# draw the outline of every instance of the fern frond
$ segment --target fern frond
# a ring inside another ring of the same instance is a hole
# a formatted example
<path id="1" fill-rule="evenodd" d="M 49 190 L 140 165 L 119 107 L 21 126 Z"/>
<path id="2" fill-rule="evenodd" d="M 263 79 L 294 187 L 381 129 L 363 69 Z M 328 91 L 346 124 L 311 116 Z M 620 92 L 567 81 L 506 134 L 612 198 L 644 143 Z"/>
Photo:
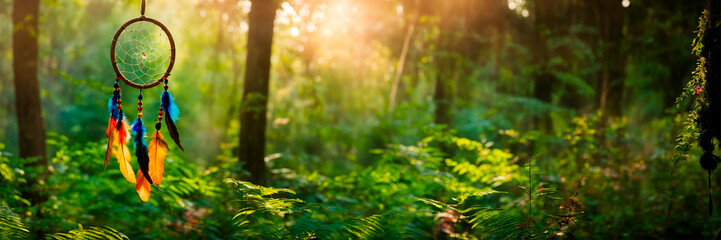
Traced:
<path id="1" fill-rule="evenodd" d="M 225 179 L 226 183 L 234 184 L 239 191 L 246 192 L 263 196 L 268 196 L 276 194 L 283 192 L 295 195 L 296 193 L 295 191 L 288 189 L 265 187 L 253 184 L 249 182 L 236 180 L 232 179 Z"/>
<path id="2" fill-rule="evenodd" d="M 469 222 L 474 230 L 479 230 L 481 234 L 485 236 L 485 239 L 525 239 L 527 234 L 524 229 L 519 227 L 523 220 L 520 216 L 513 214 L 508 211 L 486 208 L 474 208 L 465 210 L 465 212 L 471 212 Z"/>
<path id="3" fill-rule="evenodd" d="M 426 239 L 430 239 L 431 237 L 423 230 L 412 224 L 405 226 L 402 231 L 403 239 L 415 240 Z"/>
<path id="4" fill-rule="evenodd" d="M 18 214 L 14 213 L 10 208 L 6 206 L 2 206 L 0 209 L 0 239 L 27 239 L 29 235 L 29 231 L 25 228 L 23 223 L 21 219 Z"/>
<path id="5" fill-rule="evenodd" d="M 433 199 L 421 198 L 415 197 L 413 198 L 424 203 L 432 206 L 437 208 L 441 210 L 450 209 L 461 212 L 459 210 L 454 207 L 442 202 Z"/>
<path id="6" fill-rule="evenodd" d="M 72 230 L 67 233 L 59 233 L 47 235 L 49 239 L 62 240 L 128 240 L 128 237 L 122 233 L 112 228 L 106 226 L 104 227 L 91 227 L 87 229 L 80 229 Z"/>
<path id="7" fill-rule="evenodd" d="M 372 215 L 372 216 L 360 218 L 353 218 L 343 222 L 340 233 L 348 233 L 355 237 L 354 239 L 371 239 L 375 236 L 379 234 L 383 231 L 380 221 L 382 215 Z"/>

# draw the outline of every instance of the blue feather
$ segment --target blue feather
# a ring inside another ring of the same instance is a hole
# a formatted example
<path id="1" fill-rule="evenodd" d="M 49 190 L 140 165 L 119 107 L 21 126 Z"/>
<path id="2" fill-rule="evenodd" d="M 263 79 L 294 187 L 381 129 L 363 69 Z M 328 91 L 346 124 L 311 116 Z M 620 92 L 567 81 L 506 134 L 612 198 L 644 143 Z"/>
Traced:
<path id="1" fill-rule="evenodd" d="M 118 96 L 114 94 L 109 100 L 108 105 L 109 112 L 113 118 L 117 121 L 120 118 L 116 102 L 117 102 Z"/>
<path id="2" fill-rule="evenodd" d="M 172 95 L 166 90 L 162 93 L 161 100 L 161 104 L 163 108 L 163 109 L 170 117 L 173 122 L 177 121 L 179 117 L 179 110 L 178 106 L 174 103 Z"/>
<path id="3" fill-rule="evenodd" d="M 131 128 L 133 133 L 135 134 L 134 139 L 134 144 L 136 152 L 137 161 L 139 165 L 140 170 L 145 176 L 148 182 L 153 185 L 152 179 L 150 178 L 149 171 L 149 164 L 150 160 L 148 154 L 148 146 L 144 136 L 146 132 L 146 129 L 143 125 L 142 119 L 138 118 L 134 122 Z"/>
<path id="4" fill-rule="evenodd" d="M 114 103 L 113 105 L 115 98 L 115 96 L 113 96 L 109 99 L 108 104 L 108 109 L 111 114 L 113 113 Z"/>
<path id="5" fill-rule="evenodd" d="M 144 138 L 143 138 L 146 132 L 146 128 L 143 125 L 143 123 L 141 119 L 139 118 L 135 120 L 131 126 L 131 130 L 136 136 L 136 141 L 138 138 L 144 142 L 145 142 Z M 136 144 L 138 144 L 137 141 Z"/>

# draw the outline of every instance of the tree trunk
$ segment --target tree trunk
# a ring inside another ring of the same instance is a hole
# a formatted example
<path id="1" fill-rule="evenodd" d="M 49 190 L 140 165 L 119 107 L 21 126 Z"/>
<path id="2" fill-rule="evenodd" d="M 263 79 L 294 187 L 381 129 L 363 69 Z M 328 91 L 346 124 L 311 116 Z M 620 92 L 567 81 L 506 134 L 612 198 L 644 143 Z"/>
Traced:
<path id="1" fill-rule="evenodd" d="M 278 1 L 274 0 L 252 0 L 251 10 L 249 14 L 249 25 L 247 49 L 246 69 L 244 83 L 241 117 L 239 156 L 239 161 L 244 162 L 244 169 L 251 173 L 251 182 L 261 185 L 267 185 L 265 161 L 265 134 L 267 118 L 267 106 L 269 90 L 270 61 L 274 22 Z"/>
<path id="2" fill-rule="evenodd" d="M 532 60 L 534 65 L 538 67 L 538 71 L 533 74 L 534 79 L 533 96 L 536 99 L 547 104 L 552 104 L 552 99 L 553 88 L 557 83 L 556 77 L 552 72 L 548 65 L 551 58 L 550 50 L 547 43 L 550 35 L 553 35 L 554 31 L 557 27 L 555 24 L 553 12 L 557 7 L 547 1 L 536 1 L 534 8 L 535 18 L 534 27 L 530 34 L 535 37 L 530 40 L 531 51 L 533 54 Z M 549 112 L 538 113 L 532 117 L 530 130 L 539 130 L 545 132 L 551 130 L 552 125 Z M 535 146 L 530 146 L 532 152 Z M 532 140 L 531 145 L 534 145 Z"/>
<path id="3" fill-rule="evenodd" d="M 36 183 L 44 177 L 47 164 L 44 122 L 42 116 L 42 108 L 39 90 L 38 75 L 38 34 L 39 0 L 24 0 L 22 1 L 14 1 L 13 8 L 13 64 L 15 95 L 15 101 L 17 114 L 19 137 L 19 157 L 24 158 L 37 158 L 37 161 L 30 163 L 27 167 L 36 169 L 37 175 L 29 175 L 27 186 L 22 193 L 23 197 L 30 200 L 34 207 L 47 200 Z M 42 232 L 36 232 L 36 237 L 40 238 L 44 237 Z M 35 216 L 42 215 L 42 209 Z"/>
<path id="4" fill-rule="evenodd" d="M 413 21 L 408 25 L 407 31 L 405 35 L 401 52 L 399 58 L 395 73 L 394 80 L 391 87 L 391 91 L 389 99 L 388 111 L 389 115 L 392 115 L 394 108 L 396 100 L 397 93 L 403 73 L 405 63 L 407 59 L 408 51 L 412 37 L 413 36 L 417 17 L 413 16 Z"/>
<path id="5" fill-rule="evenodd" d="M 447 2 L 439 6 L 441 21 L 440 19 L 439 32 L 438 49 L 439 51 L 437 63 L 437 69 L 435 89 L 433 100 L 435 104 L 434 121 L 436 124 L 450 126 L 452 118 L 450 109 L 452 100 L 450 85 L 453 82 L 455 69 L 453 55 L 453 34 L 454 28 L 452 10 L 455 3 L 451 2 Z"/>
<path id="6" fill-rule="evenodd" d="M 39 157 L 39 160 L 32 164 L 36 166 L 43 166 L 47 165 L 44 121 L 42 117 L 42 107 L 40 97 L 37 71 L 38 63 L 38 39 L 37 41 L 38 30 L 39 0 L 29 0 L 25 1 L 15 1 L 13 20 L 14 25 L 13 38 L 13 64 L 16 107 L 18 121 L 20 158 L 24 158 Z"/>
<path id="7" fill-rule="evenodd" d="M 601 89 L 599 99 L 599 107 L 603 112 L 603 118 L 614 117 L 619 117 L 623 115 L 625 79 L 625 67 L 627 58 L 623 46 L 623 28 L 626 9 L 622 7 L 620 3 L 615 1 L 599 1 L 597 7 L 599 13 L 598 26 L 603 44 L 601 48 L 602 55 L 601 59 L 602 63 L 602 69 L 600 75 L 599 89 Z"/>
<path id="8" fill-rule="evenodd" d="M 38 30 L 39 0 L 28 0 L 24 1 L 15 1 L 13 20 L 14 25 L 13 38 L 13 66 L 17 117 L 18 121 L 20 157 L 24 158 L 35 157 L 41 157 L 36 165 L 47 165 L 44 122 L 42 116 L 42 107 L 40 97 L 37 71 L 38 63 L 38 39 L 37 41 Z"/>

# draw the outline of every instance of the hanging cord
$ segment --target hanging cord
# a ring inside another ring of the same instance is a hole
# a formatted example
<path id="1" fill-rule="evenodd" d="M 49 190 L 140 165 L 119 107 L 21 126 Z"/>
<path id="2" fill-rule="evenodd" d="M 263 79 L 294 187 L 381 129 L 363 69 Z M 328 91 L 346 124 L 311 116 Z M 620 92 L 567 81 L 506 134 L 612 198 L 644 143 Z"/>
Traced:
<path id="1" fill-rule="evenodd" d="M 141 16 L 144 16 L 145 14 L 145 0 L 142 0 L 141 3 Z"/>
<path id="2" fill-rule="evenodd" d="M 142 112 L 143 109 L 142 104 L 143 106 L 142 100 L 143 98 L 142 93 L 142 89 L 139 90 L 138 101 L 138 111 L 137 115 L 138 119 L 141 119 L 143 115 Z"/>

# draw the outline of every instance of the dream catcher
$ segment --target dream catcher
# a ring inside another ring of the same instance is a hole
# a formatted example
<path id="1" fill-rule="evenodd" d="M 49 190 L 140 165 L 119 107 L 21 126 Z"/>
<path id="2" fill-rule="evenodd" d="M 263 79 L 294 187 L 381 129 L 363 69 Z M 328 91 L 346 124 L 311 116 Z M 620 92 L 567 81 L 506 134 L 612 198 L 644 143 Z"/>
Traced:
<path id="1" fill-rule="evenodd" d="M 121 26 L 113 37 L 110 54 L 112 65 L 116 74 L 113 94 L 109 101 L 109 108 L 110 116 L 106 133 L 108 140 L 108 148 L 105 155 L 105 168 L 113 155 L 118 161 L 122 175 L 131 183 L 136 183 L 136 190 L 143 201 L 147 201 L 150 196 L 151 185 L 159 187 L 164 169 L 164 162 L 168 149 L 168 145 L 160 131 L 164 121 L 169 135 L 178 147 L 183 150 L 175 123 L 179 116 L 179 110 L 168 90 L 169 76 L 175 60 L 175 46 L 172 36 L 166 27 L 158 21 L 144 16 L 145 10 L 145 0 L 141 4 L 141 16 L 130 20 Z M 149 142 L 145 138 L 146 130 L 143 120 L 143 89 L 152 88 L 164 83 L 164 90 L 161 95 L 157 121 L 154 125 L 155 131 L 149 138 Z M 122 107 L 120 80 L 129 86 L 139 90 L 137 106 L 137 119 L 128 127 L 125 117 L 125 113 Z M 134 152 L 139 168 L 136 175 L 131 164 L 131 151 L 126 144 L 132 139 Z"/>

